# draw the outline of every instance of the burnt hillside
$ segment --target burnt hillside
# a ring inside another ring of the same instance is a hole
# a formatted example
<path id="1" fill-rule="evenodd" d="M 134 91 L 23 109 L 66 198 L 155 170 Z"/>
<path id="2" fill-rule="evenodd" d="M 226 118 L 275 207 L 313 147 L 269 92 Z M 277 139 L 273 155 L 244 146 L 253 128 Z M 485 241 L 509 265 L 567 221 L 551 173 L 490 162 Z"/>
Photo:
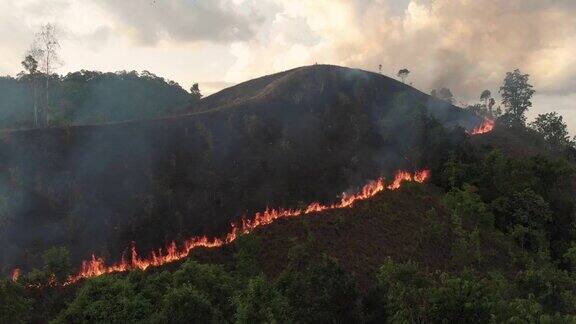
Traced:
<path id="1" fill-rule="evenodd" d="M 297 206 L 314 201 L 333 202 L 341 192 L 364 184 L 366 180 L 382 175 L 390 176 L 397 169 L 412 169 L 440 165 L 446 157 L 447 148 L 467 140 L 459 125 L 469 128 L 478 123 L 478 118 L 455 107 L 439 102 L 412 88 L 378 74 L 332 66 L 312 66 L 292 70 L 246 82 L 204 99 L 195 114 L 155 120 L 100 125 L 4 132 L 0 144 L 0 243 L 11 247 L 0 254 L 0 270 L 5 273 L 17 265 L 25 269 L 37 264 L 43 251 L 52 246 L 67 246 L 74 261 L 85 259 L 92 251 L 112 261 L 134 241 L 142 252 L 163 245 L 168 241 L 198 234 L 220 234 L 232 220 L 269 206 Z"/>
<path id="2" fill-rule="evenodd" d="M 343 95 L 350 100 L 355 100 L 365 105 L 383 108 L 398 99 L 399 94 L 403 94 L 407 104 L 424 105 L 430 114 L 450 127 L 458 125 L 470 129 L 478 125 L 480 119 L 456 107 L 435 99 L 424 93 L 414 88 L 383 75 L 362 70 L 328 65 L 316 65 L 298 68 L 283 72 L 254 79 L 223 90 L 204 99 L 196 110 L 203 111 L 233 107 L 238 108 L 248 106 L 266 105 L 271 109 L 286 109 L 293 110 L 295 106 L 313 110 L 317 107 L 332 103 Z"/>

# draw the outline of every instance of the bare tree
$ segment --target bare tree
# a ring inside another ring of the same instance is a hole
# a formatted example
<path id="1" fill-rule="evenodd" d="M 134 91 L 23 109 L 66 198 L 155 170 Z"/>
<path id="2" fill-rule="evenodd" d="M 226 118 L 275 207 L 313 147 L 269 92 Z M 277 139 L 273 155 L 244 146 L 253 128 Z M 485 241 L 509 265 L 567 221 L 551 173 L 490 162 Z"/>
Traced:
<path id="1" fill-rule="evenodd" d="M 397 74 L 397 76 L 401 78 L 402 82 L 405 83 L 405 79 L 406 79 L 410 72 L 407 68 L 402 68 L 404 69 L 399 70 Z"/>
<path id="2" fill-rule="evenodd" d="M 40 31 L 36 34 L 35 43 L 35 47 L 41 49 L 40 66 L 41 71 L 44 75 L 46 83 L 45 86 L 45 107 L 44 112 L 45 116 L 45 126 L 49 126 L 50 120 L 50 97 L 49 82 L 53 72 L 57 68 L 62 65 L 62 63 L 59 57 L 58 52 L 60 45 L 57 36 L 56 26 L 52 24 L 46 24 L 41 27 Z"/>
<path id="3" fill-rule="evenodd" d="M 32 85 L 33 93 L 33 100 L 34 122 L 34 127 L 38 127 L 38 109 L 37 90 L 37 86 L 36 82 L 38 71 L 38 60 L 42 55 L 42 50 L 36 47 L 34 47 L 28 51 L 24 59 L 21 63 L 24 68 L 28 73 L 29 78 Z"/>

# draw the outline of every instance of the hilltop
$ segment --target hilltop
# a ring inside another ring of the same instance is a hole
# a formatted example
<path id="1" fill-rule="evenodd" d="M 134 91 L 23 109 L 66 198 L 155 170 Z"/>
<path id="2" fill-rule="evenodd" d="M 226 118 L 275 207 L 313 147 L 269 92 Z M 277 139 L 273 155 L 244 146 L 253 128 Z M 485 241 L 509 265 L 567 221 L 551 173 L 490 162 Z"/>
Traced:
<path id="1" fill-rule="evenodd" d="M 362 103 L 381 111 L 387 109 L 396 100 L 400 100 L 399 95 L 404 96 L 405 104 L 425 105 L 429 113 L 448 127 L 460 126 L 471 130 L 480 123 L 481 119 L 471 113 L 434 98 L 408 85 L 383 75 L 363 70 L 330 65 L 313 65 L 298 68 L 254 79 L 223 90 L 203 99 L 197 110 L 204 111 L 236 107 L 259 106 L 265 106 L 272 111 L 295 110 L 302 113 L 335 103 L 339 100 L 349 100 Z"/>

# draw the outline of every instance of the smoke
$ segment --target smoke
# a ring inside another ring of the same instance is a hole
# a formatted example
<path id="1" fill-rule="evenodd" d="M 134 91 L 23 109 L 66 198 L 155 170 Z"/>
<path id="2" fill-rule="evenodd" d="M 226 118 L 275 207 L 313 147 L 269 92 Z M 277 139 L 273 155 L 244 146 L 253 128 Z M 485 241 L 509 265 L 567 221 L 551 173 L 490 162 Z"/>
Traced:
<path id="1" fill-rule="evenodd" d="M 410 1 L 400 17 L 391 6 L 392 1 L 306 1 L 294 0 L 282 3 L 279 13 L 268 18 L 269 31 L 261 31 L 261 37 L 246 43 L 236 44 L 231 48 L 239 59 L 229 74 L 230 77 L 242 75 L 241 79 L 253 71 L 274 70 L 317 62 L 359 67 L 374 71 L 382 63 L 385 74 L 392 75 L 405 66 L 412 72 L 408 80 L 424 91 L 443 86 L 450 87 L 461 100 L 474 100 L 483 89 L 491 89 L 495 93 L 506 72 L 518 68 L 532 75 L 536 87 L 540 92 L 550 94 L 567 94 L 576 88 L 576 67 L 572 53 L 576 48 L 576 4 L 572 1 L 509 1 L 503 0 L 469 1 L 460 0 Z M 313 39 L 307 43 L 290 41 L 287 37 L 293 27 L 287 20 L 306 24 L 309 32 L 299 36 Z"/>

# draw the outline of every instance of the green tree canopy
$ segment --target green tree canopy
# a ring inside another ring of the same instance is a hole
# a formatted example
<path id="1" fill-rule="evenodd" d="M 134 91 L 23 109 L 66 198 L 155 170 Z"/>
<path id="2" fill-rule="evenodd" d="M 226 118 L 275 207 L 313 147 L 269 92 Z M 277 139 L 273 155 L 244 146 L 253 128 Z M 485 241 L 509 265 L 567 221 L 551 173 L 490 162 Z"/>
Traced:
<path id="1" fill-rule="evenodd" d="M 526 120 L 525 112 L 532 106 L 531 99 L 534 93 L 533 87 L 529 82 L 529 75 L 521 73 L 521 72 L 518 68 L 512 72 L 508 72 L 500 89 L 500 93 L 502 97 L 502 103 L 506 109 L 505 112 L 510 123 L 524 125 Z"/>
<path id="2" fill-rule="evenodd" d="M 552 148 L 560 148 L 566 145 L 570 144 L 569 134 L 566 123 L 563 121 L 563 117 L 555 112 L 550 112 L 552 113 L 539 114 L 534 121 L 530 123 L 530 127 L 535 130 L 544 137 L 545 140 L 549 143 Z"/>

